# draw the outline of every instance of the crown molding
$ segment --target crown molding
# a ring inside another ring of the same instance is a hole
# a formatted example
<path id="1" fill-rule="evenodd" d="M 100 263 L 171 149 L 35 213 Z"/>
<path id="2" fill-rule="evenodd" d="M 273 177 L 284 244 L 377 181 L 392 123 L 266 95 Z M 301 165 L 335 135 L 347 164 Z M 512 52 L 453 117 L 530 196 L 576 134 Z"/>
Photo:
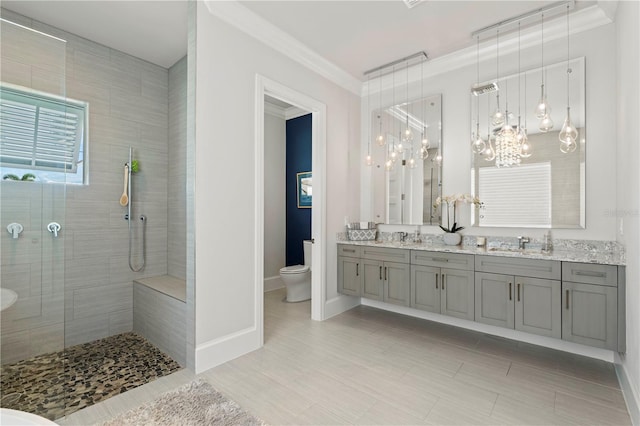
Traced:
<path id="1" fill-rule="evenodd" d="M 420 82 L 422 78 L 428 78 L 468 66 L 475 65 L 477 60 L 477 45 L 468 47 L 424 62 L 424 69 L 421 69 L 421 64 L 412 65 L 409 69 L 409 84 Z M 570 35 L 590 30 L 614 22 L 610 16 L 610 11 L 605 11 L 598 4 L 576 11 L 570 15 Z M 389 74 L 381 77 L 372 78 L 362 83 L 361 97 L 370 96 L 393 88 L 393 75 Z M 566 19 L 564 15 L 545 22 L 544 33 L 544 43 L 566 37 Z M 520 41 L 520 50 L 540 45 L 540 29 L 538 25 L 521 30 Z M 518 52 L 518 37 L 517 32 L 500 37 L 500 56 Z M 496 57 L 495 40 L 490 39 L 480 42 L 479 55 L 484 60 L 489 60 Z M 396 84 L 396 88 L 403 87 L 408 83 L 404 82 Z"/>
<path id="2" fill-rule="evenodd" d="M 211 14 L 253 37 L 277 51 L 326 78 L 341 87 L 355 94 L 360 95 L 362 86 L 362 82 L 333 63 L 323 57 L 299 41 L 242 5 L 237 1 L 227 1 L 205 0 L 205 5 Z"/>

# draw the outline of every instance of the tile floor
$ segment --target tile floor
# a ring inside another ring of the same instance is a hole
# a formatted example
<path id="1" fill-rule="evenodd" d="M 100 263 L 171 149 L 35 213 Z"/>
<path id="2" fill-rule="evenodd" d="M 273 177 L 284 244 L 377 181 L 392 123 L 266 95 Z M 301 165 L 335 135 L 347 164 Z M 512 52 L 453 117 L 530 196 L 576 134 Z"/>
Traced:
<path id="1" fill-rule="evenodd" d="M 216 388 L 250 412 L 270 424 L 467 424 L 491 425 L 500 424 L 560 425 L 575 424 L 631 424 L 612 364 L 579 356 L 362 306 L 323 322 L 310 321 L 310 303 L 283 304 L 283 290 L 265 293 L 265 347 L 200 374 Z M 183 370 L 66 417 L 60 424 L 87 424 L 105 419 L 143 403 L 194 378 L 192 373 Z"/>
<path id="2" fill-rule="evenodd" d="M 31 412 L 53 420 L 69 414 L 179 370 L 181 366 L 142 337 L 134 333 L 124 333 L 84 344 L 74 346 L 59 352 L 45 354 L 13 364 L 2 366 L 0 388 L 2 397 L 1 407 Z"/>

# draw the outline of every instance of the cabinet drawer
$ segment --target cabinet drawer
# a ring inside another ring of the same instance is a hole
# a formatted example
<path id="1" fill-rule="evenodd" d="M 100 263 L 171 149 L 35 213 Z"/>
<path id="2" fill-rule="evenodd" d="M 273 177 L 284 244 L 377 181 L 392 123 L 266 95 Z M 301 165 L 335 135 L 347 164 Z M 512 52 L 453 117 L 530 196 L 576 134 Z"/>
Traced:
<path id="1" fill-rule="evenodd" d="M 361 256 L 363 259 L 367 259 L 385 261 L 403 263 L 410 264 L 410 251 L 406 249 L 400 249 L 377 247 L 361 246 Z"/>
<path id="2" fill-rule="evenodd" d="M 411 250 L 411 263 L 417 265 L 440 267 L 444 267 L 453 269 L 470 270 L 474 270 L 474 255 L 468 254 L 447 253 L 439 252 L 434 252 L 418 250 Z"/>
<path id="3" fill-rule="evenodd" d="M 589 284 L 612 286 L 617 286 L 617 266 L 613 265 L 604 265 L 583 263 L 563 262 L 562 265 L 562 280 L 566 281 Z"/>
<path id="4" fill-rule="evenodd" d="M 481 272 L 485 272 L 536 278 L 541 278 L 557 280 L 561 280 L 561 263 L 557 261 L 533 259 L 526 259 L 510 257 L 488 256 L 477 255 L 475 258 L 475 270 Z"/>
<path id="5" fill-rule="evenodd" d="M 359 258 L 361 254 L 361 248 L 363 247 L 352 245 L 339 244 L 338 247 L 338 256 L 351 257 Z"/>

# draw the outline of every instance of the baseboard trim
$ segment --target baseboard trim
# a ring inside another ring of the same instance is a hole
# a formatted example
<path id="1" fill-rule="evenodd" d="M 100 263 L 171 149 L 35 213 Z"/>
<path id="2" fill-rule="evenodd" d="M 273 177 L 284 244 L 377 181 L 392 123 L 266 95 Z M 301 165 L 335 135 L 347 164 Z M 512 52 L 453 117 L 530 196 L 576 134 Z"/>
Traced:
<path id="1" fill-rule="evenodd" d="M 196 346 L 195 355 L 195 373 L 197 374 L 222 364 L 250 352 L 260 348 L 260 331 L 254 326 L 231 334 Z"/>
<path id="2" fill-rule="evenodd" d="M 634 390 L 629 379 L 625 366 L 616 362 L 615 367 L 616 373 L 630 416 L 632 425 L 640 426 L 640 395 L 637 395 Z"/>
<path id="3" fill-rule="evenodd" d="M 413 308 L 386 303 L 370 299 L 362 298 L 362 305 L 394 312 L 401 314 L 446 324 L 487 334 L 537 345 L 572 353 L 614 363 L 614 352 L 609 350 L 594 348 L 554 338 L 542 336 L 489 325 L 439 314 L 418 310 Z"/>
<path id="4" fill-rule="evenodd" d="M 355 307 L 361 304 L 361 300 L 359 297 L 355 297 L 340 295 L 337 297 L 329 300 L 325 303 L 324 316 L 323 320 L 325 320 L 342 313 Z"/>
<path id="5" fill-rule="evenodd" d="M 280 276 L 276 276 L 272 277 L 266 278 L 264 280 L 264 293 L 268 292 L 283 288 L 285 287 L 284 283 L 281 278 Z"/>

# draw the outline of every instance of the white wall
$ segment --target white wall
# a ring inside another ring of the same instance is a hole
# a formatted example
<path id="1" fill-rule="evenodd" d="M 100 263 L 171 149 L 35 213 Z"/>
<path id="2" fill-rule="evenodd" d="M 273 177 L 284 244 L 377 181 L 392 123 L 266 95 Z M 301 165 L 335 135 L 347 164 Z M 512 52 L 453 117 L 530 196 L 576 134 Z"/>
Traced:
<path id="1" fill-rule="evenodd" d="M 640 34 L 637 26 L 640 21 L 640 8 L 638 2 L 620 2 L 617 11 L 616 23 L 617 29 L 617 49 L 616 74 L 618 99 L 617 106 L 617 145 L 617 219 L 623 227 L 623 234 L 618 236 L 619 240 L 626 245 L 628 263 L 626 279 L 626 302 L 627 352 L 622 358 L 622 385 L 628 384 L 629 390 L 625 394 L 634 425 L 640 424 L 640 313 L 638 309 L 640 305 L 640 266 L 637 261 L 640 257 L 640 174 L 638 166 L 640 159 L 638 117 L 640 117 L 639 61 L 640 53 Z"/>
<path id="2" fill-rule="evenodd" d="M 264 206 L 264 279 L 273 278 L 279 279 L 279 269 L 285 266 L 286 234 L 285 187 L 286 155 L 286 119 L 273 114 L 265 113 L 264 122 L 264 139 L 265 143 L 264 152 L 264 187 L 265 191 Z"/>
<path id="3" fill-rule="evenodd" d="M 326 201 L 327 221 L 325 230 L 327 297 L 328 301 L 337 297 L 336 233 L 343 230 L 345 216 L 358 217 L 359 171 L 360 154 L 359 141 L 359 97 L 341 88 L 210 14 L 203 2 L 197 2 L 197 40 L 195 182 L 196 269 L 195 274 L 195 323 L 196 371 L 201 371 L 258 347 L 260 341 L 254 314 L 256 265 L 254 233 L 256 188 L 254 183 L 255 87 L 257 73 L 326 104 L 327 108 L 327 148 Z"/>
<path id="4" fill-rule="evenodd" d="M 571 36 L 571 58 L 586 56 L 587 138 L 586 229 L 560 229 L 552 231 L 554 238 L 568 238 L 602 240 L 615 240 L 615 218 L 605 212 L 615 206 L 615 192 L 610 190 L 615 184 L 615 177 L 611 172 L 616 166 L 615 150 L 612 141 L 612 125 L 615 121 L 616 89 L 611 69 L 615 61 L 615 26 L 611 24 Z M 471 189 L 470 110 L 470 89 L 476 80 L 476 63 L 472 65 L 445 72 L 424 80 L 424 95 L 441 93 L 443 106 L 442 126 L 443 130 L 443 194 L 460 193 L 469 193 Z M 476 235 L 495 235 L 512 236 L 525 234 L 534 237 L 542 237 L 544 230 L 513 228 L 474 228 L 462 231 Z M 566 60 L 566 38 L 562 37 L 550 42 L 545 42 L 545 63 L 551 64 Z M 540 45 L 523 50 L 521 56 L 522 70 L 540 67 Z M 513 53 L 500 58 L 500 71 L 503 76 L 517 72 L 517 54 Z M 485 81 L 495 77 L 495 55 L 481 62 L 480 69 L 480 80 Z M 564 118 L 562 112 L 564 105 L 554 105 L 556 126 L 560 127 Z M 368 216 L 370 199 L 363 198 L 362 211 L 364 216 Z M 365 177 L 363 177 L 363 191 L 373 191 Z M 412 87 L 413 98 L 420 96 L 420 85 Z M 436 227 L 423 227 L 423 232 L 440 233 Z M 461 219 L 464 226 L 469 224 L 468 212 Z M 382 229 L 394 230 L 393 225 Z M 426 63 L 425 72 L 429 70 L 429 62 Z M 382 96 L 391 100 L 389 93 Z M 536 99 L 530 99 L 529 104 L 535 103 Z M 379 83 L 373 82 L 373 89 Z"/>

